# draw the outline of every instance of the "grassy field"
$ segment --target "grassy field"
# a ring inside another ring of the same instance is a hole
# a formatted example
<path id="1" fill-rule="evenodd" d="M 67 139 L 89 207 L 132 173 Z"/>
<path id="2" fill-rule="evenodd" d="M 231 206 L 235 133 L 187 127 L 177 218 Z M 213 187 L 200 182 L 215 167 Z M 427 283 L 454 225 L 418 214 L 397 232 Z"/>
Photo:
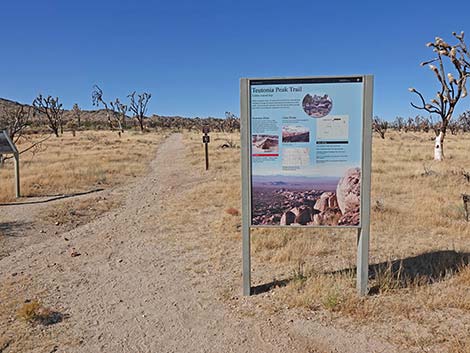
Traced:
<path id="1" fill-rule="evenodd" d="M 105 188 L 121 184 L 129 179 L 143 174 L 146 170 L 149 161 L 154 157 L 156 148 L 162 138 L 163 134 L 144 134 L 133 132 L 125 132 L 120 139 L 115 132 L 99 131 L 86 131 L 77 133 L 74 138 L 69 132 L 58 138 L 52 137 L 43 143 L 38 151 L 29 151 L 21 155 L 20 159 L 21 191 L 23 196 L 30 197 L 56 195 L 87 191 L 98 188 Z M 14 200 L 13 164 L 9 159 L 0 171 L 0 202 L 10 202 Z M 29 142 L 24 141 L 18 145 L 20 151 L 29 146 Z M 40 140 L 44 136 L 35 136 L 33 140 Z"/>
<path id="2" fill-rule="evenodd" d="M 270 316 L 292 310 L 307 318 L 351 332 L 356 332 L 399 346 L 403 352 L 444 352 L 459 353 L 470 352 L 470 266 L 470 224 L 464 220 L 461 193 L 470 193 L 470 183 L 465 180 L 461 170 L 470 171 L 468 152 L 470 135 L 449 135 L 446 144 L 446 160 L 438 163 L 432 160 L 433 145 L 432 134 L 389 132 L 384 140 L 374 137 L 373 145 L 370 294 L 364 298 L 357 298 L 355 287 L 356 235 L 354 230 L 284 229 L 258 229 L 252 232 L 253 285 L 270 285 L 267 292 L 250 298 L 250 302 Z M 29 196 L 69 193 L 122 184 L 145 172 L 163 135 L 126 133 L 120 140 L 114 132 L 83 132 L 74 137 L 67 135 L 58 139 L 54 137 L 47 141 L 42 152 L 22 156 L 23 193 Z M 200 216 L 206 208 L 218 212 L 214 222 L 208 226 L 214 239 L 200 238 L 198 246 L 211 246 L 211 262 L 216 270 L 227 267 L 233 274 L 233 264 L 241 262 L 240 169 L 239 135 L 213 133 L 210 145 L 210 169 L 184 197 L 169 204 L 163 215 L 170 227 L 185 229 L 187 213 L 174 211 L 184 209 Z M 66 223 L 81 212 L 89 212 L 92 218 L 102 207 L 105 212 L 109 206 L 100 206 L 100 200 L 93 199 L 72 203 L 67 202 L 42 216 L 54 223 L 58 218 Z M 190 151 L 188 168 L 204 168 L 204 154 L 200 133 L 185 133 L 185 140 Z M 1 171 L 0 202 L 13 201 L 12 164 L 8 163 Z M 240 277 L 236 274 L 220 285 L 224 288 L 218 295 L 227 302 L 241 294 Z M 12 283 L 4 284 L 5 293 L 20 285 L 27 288 L 28 282 L 20 283 L 12 276 Z M 226 142 L 239 145 L 232 148 L 219 148 Z M 31 309 L 27 305 L 22 316 L 29 318 Z M 71 216 L 69 209 L 80 209 Z M 247 310 L 246 315 L 253 315 L 253 311 Z"/>
<path id="3" fill-rule="evenodd" d="M 432 352 L 470 352 L 470 268 L 468 264 L 470 256 L 470 223 L 465 222 L 461 193 L 470 193 L 470 185 L 462 174 L 462 170 L 470 171 L 469 147 L 470 135 L 447 136 L 446 145 L 446 161 L 433 162 L 433 134 L 389 132 L 384 140 L 374 136 L 373 147 L 371 239 L 370 256 L 371 269 L 370 282 L 370 295 L 362 299 L 357 297 L 355 288 L 356 234 L 351 230 L 280 230 L 258 229 L 252 232 L 253 281 L 255 285 L 273 283 L 272 295 L 253 299 L 269 313 L 295 307 L 306 315 L 352 331 L 358 331 L 402 347 L 403 351 Z M 214 134 L 211 146 L 211 177 L 195 191 L 198 195 L 210 193 L 212 202 L 220 207 L 220 217 L 212 226 L 220 242 L 240 241 L 240 181 L 239 148 L 223 149 L 218 148 L 227 138 L 238 142 L 238 136 Z M 199 135 L 187 134 L 186 139 L 191 147 L 192 165 L 202 166 L 204 157 Z M 227 296 L 239 294 L 240 287 L 236 289 Z"/>

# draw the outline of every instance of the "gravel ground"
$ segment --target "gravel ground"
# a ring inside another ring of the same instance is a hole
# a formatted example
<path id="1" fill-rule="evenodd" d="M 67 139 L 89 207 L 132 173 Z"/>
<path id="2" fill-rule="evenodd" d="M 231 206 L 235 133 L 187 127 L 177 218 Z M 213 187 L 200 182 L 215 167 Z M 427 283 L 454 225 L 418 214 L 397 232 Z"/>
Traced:
<path id="1" fill-rule="evenodd" d="M 9 283 L 13 274 L 17 284 L 24 279 L 25 285 L 15 287 L 11 295 L 24 295 L 43 292 L 48 306 L 61 310 L 67 317 L 61 322 L 42 329 L 34 328 L 20 339 L 15 336 L 14 326 L 6 322 L 0 323 L 0 334 L 10 340 L 1 353 L 22 352 L 225 352 L 394 352 L 393 347 L 369 341 L 365 335 L 354 335 L 304 319 L 294 312 L 269 315 L 256 309 L 256 302 L 249 298 L 239 297 L 223 300 L 219 296 L 226 278 L 236 282 L 240 279 L 240 248 L 234 248 L 222 270 L 211 264 L 211 246 L 196 246 L 207 235 L 207 217 L 218 217 L 209 209 L 188 215 L 186 231 L 172 233 L 164 216 L 165 206 L 183 195 L 202 179 L 203 175 L 197 171 L 189 170 L 185 161 L 186 151 L 181 134 L 173 134 L 162 144 L 147 176 L 119 191 L 127 195 L 123 206 L 92 222 L 62 234 L 49 236 L 22 247 L 0 260 L 0 283 Z M 34 215 L 31 210 L 32 205 L 8 207 L 9 218 L 27 224 Z M 0 208 L 0 223 L 6 215 L 5 208 Z M 80 256 L 70 256 L 73 250 Z"/>

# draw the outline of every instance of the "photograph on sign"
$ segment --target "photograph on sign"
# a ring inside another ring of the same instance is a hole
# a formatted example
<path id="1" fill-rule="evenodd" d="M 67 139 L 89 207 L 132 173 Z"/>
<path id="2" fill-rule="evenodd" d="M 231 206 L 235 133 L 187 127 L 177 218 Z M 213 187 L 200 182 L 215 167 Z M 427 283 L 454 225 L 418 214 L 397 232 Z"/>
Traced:
<path id="1" fill-rule="evenodd" d="M 317 79 L 251 80 L 249 89 L 251 149 L 250 159 L 251 181 L 251 226 L 310 226 L 361 227 L 361 175 L 362 155 L 364 82 L 362 77 Z"/>

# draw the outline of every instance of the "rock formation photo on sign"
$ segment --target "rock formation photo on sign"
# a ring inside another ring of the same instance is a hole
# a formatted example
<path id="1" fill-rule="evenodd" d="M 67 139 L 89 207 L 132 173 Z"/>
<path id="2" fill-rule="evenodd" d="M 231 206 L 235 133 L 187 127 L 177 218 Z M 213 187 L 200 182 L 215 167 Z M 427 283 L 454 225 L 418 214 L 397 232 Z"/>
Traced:
<path id="1" fill-rule="evenodd" d="M 276 135 L 253 135 L 252 142 L 252 147 L 253 153 L 267 153 L 278 152 L 279 148 L 279 137 Z"/>
<path id="2" fill-rule="evenodd" d="M 310 116 L 316 118 L 321 118 L 327 115 L 331 112 L 333 105 L 331 98 L 326 94 L 322 96 L 316 95 L 310 96 L 312 95 L 308 94 L 302 99 L 302 106 L 305 112 Z"/>
<path id="3" fill-rule="evenodd" d="M 295 143 L 297 142 L 302 143 L 306 143 L 310 142 L 310 133 L 308 128 L 307 127 L 299 126 L 284 126 L 282 129 L 282 142 L 285 143 Z"/>
<path id="4" fill-rule="evenodd" d="M 311 178 L 295 176 L 253 176 L 253 208 L 252 221 L 253 225 L 310 226 L 356 226 L 360 224 L 360 184 L 361 176 L 359 168 L 349 168 L 341 178 L 335 177 L 319 177 Z"/>

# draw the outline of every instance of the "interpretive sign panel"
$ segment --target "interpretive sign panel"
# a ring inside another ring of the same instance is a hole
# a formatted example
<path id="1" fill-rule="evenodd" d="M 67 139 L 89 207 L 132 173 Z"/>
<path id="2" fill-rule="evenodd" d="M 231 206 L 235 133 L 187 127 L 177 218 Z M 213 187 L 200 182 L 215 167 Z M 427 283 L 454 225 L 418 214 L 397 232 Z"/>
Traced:
<path id="1" fill-rule="evenodd" d="M 365 76 L 353 77 L 289 79 L 255 79 L 249 81 L 249 95 L 251 151 L 250 156 L 251 226 L 311 226 L 360 227 L 361 219 L 361 181 L 363 144 L 364 94 Z"/>
<path id="2" fill-rule="evenodd" d="M 290 78 L 241 79 L 242 182 L 243 287 L 245 296 L 250 294 L 250 227 L 321 227 L 358 228 L 357 286 L 360 294 L 365 294 L 367 287 L 370 214 L 370 192 L 373 77 L 368 75 L 355 76 Z"/>
<path id="3" fill-rule="evenodd" d="M 16 147 L 11 140 L 8 135 L 6 131 L 0 131 L 0 154 L 13 154 L 18 153 Z"/>
<path id="4" fill-rule="evenodd" d="M 20 197 L 20 188 L 19 157 L 20 154 L 15 145 L 8 135 L 7 131 L 3 130 L 5 131 L 0 131 L 0 159 L 2 159 L 4 154 L 12 154 L 14 158 L 15 170 L 15 189 L 16 197 Z"/>

